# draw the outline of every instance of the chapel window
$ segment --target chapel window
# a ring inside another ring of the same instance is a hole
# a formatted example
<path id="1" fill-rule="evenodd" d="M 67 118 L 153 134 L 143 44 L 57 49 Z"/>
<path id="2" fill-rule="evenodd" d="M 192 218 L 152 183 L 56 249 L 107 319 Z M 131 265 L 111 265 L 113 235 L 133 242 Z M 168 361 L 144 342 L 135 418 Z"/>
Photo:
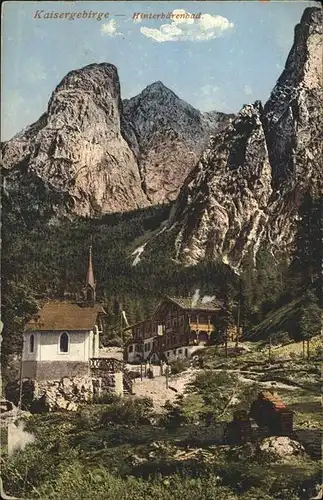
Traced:
<path id="1" fill-rule="evenodd" d="M 69 338 L 67 333 L 65 332 L 63 332 L 60 337 L 60 352 L 62 353 L 66 353 L 68 352 L 69 342 Z"/>
<path id="2" fill-rule="evenodd" d="M 31 334 L 29 338 L 29 347 L 30 353 L 34 353 L 35 345 L 35 339 L 34 334 Z"/>

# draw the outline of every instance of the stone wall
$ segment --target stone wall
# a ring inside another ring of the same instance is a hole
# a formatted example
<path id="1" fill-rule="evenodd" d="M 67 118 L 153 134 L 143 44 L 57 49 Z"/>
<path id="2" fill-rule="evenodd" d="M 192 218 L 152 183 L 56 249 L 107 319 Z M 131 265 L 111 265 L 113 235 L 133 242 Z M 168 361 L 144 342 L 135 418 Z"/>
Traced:
<path id="1" fill-rule="evenodd" d="M 92 380 L 89 376 L 82 377 L 64 377 L 59 380 L 51 380 L 35 381 L 35 399 L 44 398 L 44 403 L 50 410 L 57 409 L 76 410 L 78 405 L 77 404 L 90 402 L 93 397 L 93 389 Z"/>
<path id="2" fill-rule="evenodd" d="M 35 380 L 37 376 L 37 362 L 28 360 L 29 361 L 23 361 L 22 364 L 22 377 L 25 378 L 29 378 Z"/>
<path id="3" fill-rule="evenodd" d="M 108 392 L 112 392 L 119 395 L 123 395 L 123 372 L 111 373 L 107 373 L 103 371 L 99 370 L 95 370 L 92 376 L 93 390 L 93 394 L 98 397 L 99 397 L 103 394 Z"/>
<path id="4" fill-rule="evenodd" d="M 114 393 L 123 396 L 123 372 L 113 373 L 101 373 L 95 374 L 95 376 L 86 375 L 81 377 L 70 377 L 66 376 L 55 380 L 35 380 L 35 387 L 34 396 L 36 400 L 42 400 L 42 404 L 50 410 L 60 409 L 69 410 L 76 410 L 79 404 L 90 403 L 94 397 L 99 397 L 108 392 Z"/>
<path id="5" fill-rule="evenodd" d="M 89 366 L 87 362 L 59 361 L 24 361 L 22 366 L 23 372 L 23 378 L 30 378 L 36 380 L 59 380 L 64 377 L 81 377 L 89 375 Z"/>

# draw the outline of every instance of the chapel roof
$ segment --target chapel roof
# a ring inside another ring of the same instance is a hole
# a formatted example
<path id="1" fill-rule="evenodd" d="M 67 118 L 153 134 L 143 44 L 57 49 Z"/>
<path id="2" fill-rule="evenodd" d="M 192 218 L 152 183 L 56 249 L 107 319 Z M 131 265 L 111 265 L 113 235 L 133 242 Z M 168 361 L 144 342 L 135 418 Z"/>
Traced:
<path id="1" fill-rule="evenodd" d="M 100 313 L 105 314 L 103 307 L 99 304 L 95 304 L 91 306 L 75 303 L 59 301 L 50 301 L 45 303 L 41 309 L 25 326 L 25 331 L 41 331 L 88 330 L 92 330 L 97 322 L 97 318 Z"/>

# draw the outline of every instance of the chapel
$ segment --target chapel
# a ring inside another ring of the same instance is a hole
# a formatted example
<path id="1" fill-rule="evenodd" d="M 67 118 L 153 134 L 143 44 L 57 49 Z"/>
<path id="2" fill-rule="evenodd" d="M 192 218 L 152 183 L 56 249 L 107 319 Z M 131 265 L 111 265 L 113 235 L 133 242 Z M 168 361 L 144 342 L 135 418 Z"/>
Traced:
<path id="1" fill-rule="evenodd" d="M 64 377 L 78 377 L 88 375 L 90 371 L 90 358 L 97 358 L 99 354 L 100 336 L 105 312 L 103 308 L 96 300 L 96 284 L 94 277 L 92 258 L 92 249 L 90 246 L 87 276 L 83 292 L 83 300 L 77 302 L 53 300 L 49 300 L 43 303 L 39 312 L 26 324 L 23 336 L 22 371 L 22 378 L 28 378 L 34 380 L 55 380 Z"/>

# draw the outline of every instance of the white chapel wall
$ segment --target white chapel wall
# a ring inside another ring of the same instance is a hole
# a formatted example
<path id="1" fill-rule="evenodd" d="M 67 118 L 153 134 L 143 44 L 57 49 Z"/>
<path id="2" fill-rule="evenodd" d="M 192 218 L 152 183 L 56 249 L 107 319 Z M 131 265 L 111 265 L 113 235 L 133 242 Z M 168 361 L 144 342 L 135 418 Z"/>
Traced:
<path id="1" fill-rule="evenodd" d="M 38 361 L 79 361 L 87 362 L 89 357 L 89 332 L 68 332 L 69 338 L 69 348 L 67 353 L 61 353 L 59 350 L 59 341 L 61 332 L 42 332 L 40 336 Z"/>

